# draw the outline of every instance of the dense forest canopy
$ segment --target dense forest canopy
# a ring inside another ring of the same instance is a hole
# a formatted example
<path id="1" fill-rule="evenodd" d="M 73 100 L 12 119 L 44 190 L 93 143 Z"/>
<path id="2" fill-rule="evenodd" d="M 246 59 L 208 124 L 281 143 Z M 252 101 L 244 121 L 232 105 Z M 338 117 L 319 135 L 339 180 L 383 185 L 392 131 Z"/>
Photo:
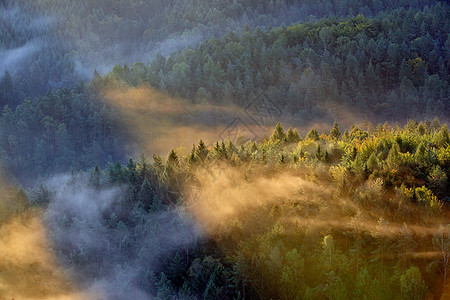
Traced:
<path id="1" fill-rule="evenodd" d="M 267 32 L 259 30 L 247 31 L 240 35 L 229 34 L 220 39 L 214 39 L 204 42 L 192 50 L 188 49 L 166 59 L 160 56 L 146 68 L 140 65 L 130 68 L 116 66 L 110 76 L 117 76 L 131 84 L 138 84 L 145 81 L 170 93 L 198 100 L 245 102 L 249 95 L 263 88 L 286 114 L 301 120 L 327 116 L 333 105 L 347 106 L 365 115 L 368 119 L 405 121 L 409 118 L 421 118 L 438 116 L 447 118 L 449 114 L 447 102 L 449 93 L 449 32 L 448 5 L 440 3 L 422 11 L 413 9 L 406 10 L 402 8 L 388 13 L 381 13 L 371 20 L 361 16 L 343 19 L 327 18 L 314 23 L 306 23 L 273 29 Z"/>
<path id="2" fill-rule="evenodd" d="M 168 0 L 103 0 L 99 1 L 41 0 L 5 0 L 0 3 L 0 298 L 19 299 L 445 299 L 450 298 L 450 138 L 448 127 L 450 112 L 450 7 L 446 1 L 328 0 Z"/>
<path id="3" fill-rule="evenodd" d="M 203 1 L 191 0 L 149 0 L 145 1 L 125 0 L 120 1 L 110 0 L 93 1 L 87 0 L 76 1 L 64 0 L 7 0 L 0 3 L 0 54 L 5 57 L 0 66 L 1 75 L 6 70 L 15 75 L 15 80 L 21 91 L 27 96 L 45 93 L 48 89 L 71 86 L 79 80 L 90 78 L 95 68 L 103 73 L 109 71 L 114 64 L 133 63 L 141 61 L 146 64 L 158 54 L 167 55 L 213 37 L 219 37 L 231 31 L 241 32 L 246 25 L 253 27 L 269 28 L 283 24 L 289 25 L 299 21 L 316 20 L 330 15 L 337 16 L 355 16 L 361 13 L 367 17 L 371 17 L 382 11 L 403 7 L 420 9 L 436 1 L 364 1 L 298 0 L 294 1 L 276 0 L 255 1 L 229 0 Z"/>
<path id="4" fill-rule="evenodd" d="M 172 150 L 166 158 L 154 155 L 152 164 L 144 155 L 137 160 L 130 159 L 126 165 L 112 164 L 102 170 L 97 167 L 89 171 L 54 179 L 26 193 L 20 190 L 10 190 L 8 210 L 27 215 L 21 222 L 33 217 L 35 207 L 46 207 L 45 217 L 54 250 L 58 253 L 63 267 L 71 270 L 83 289 L 90 291 L 100 288 L 107 299 L 123 299 L 131 295 L 141 299 L 151 296 L 163 299 L 190 298 L 222 299 L 243 298 L 332 299 L 423 299 L 432 295 L 438 297 L 444 292 L 448 275 L 449 235 L 448 219 L 450 148 L 450 138 L 447 126 L 436 120 L 426 123 L 409 122 L 404 128 L 394 128 L 387 123 L 368 130 L 355 127 L 343 133 L 337 122 L 329 134 L 319 135 L 314 128 L 304 137 L 295 129 L 284 130 L 279 123 L 268 141 L 235 144 L 230 141 L 218 141 L 214 147 L 206 147 L 202 141 L 184 156 Z M 42 295 L 53 295 L 53 286 L 42 286 L 35 289 Z M 19 277 L 23 269 L 8 273 L 9 278 Z M 32 291 L 20 290 L 25 295 L 33 295 Z M 44 278 L 39 268 L 35 275 Z"/>
<path id="5" fill-rule="evenodd" d="M 50 92 L 45 95 L 21 102 L 21 97 L 27 93 L 13 75 L 6 73 L 0 84 L 1 92 L 0 99 L 3 106 L 0 143 L 6 167 L 21 175 L 26 169 L 29 176 L 59 172 L 66 166 L 77 169 L 124 159 L 131 154 L 124 146 L 129 140 L 119 124 L 123 121 L 116 107 L 109 105 L 104 92 L 117 86 L 117 81 L 122 81 L 132 87 L 151 86 L 169 95 L 186 99 L 185 106 L 207 103 L 221 106 L 234 105 L 246 107 L 251 98 L 263 91 L 282 112 L 282 119 L 289 124 L 306 128 L 318 120 L 330 124 L 336 119 L 340 119 L 348 126 L 355 122 L 371 121 L 375 123 L 385 121 L 406 123 L 408 119 L 432 119 L 437 116 L 442 120 L 449 120 L 449 43 L 448 4 L 439 2 L 423 9 L 401 8 L 378 13 L 373 19 L 361 16 L 341 18 L 334 17 L 268 30 L 246 28 L 241 34 L 231 32 L 218 39 L 214 38 L 167 57 L 159 55 L 148 64 L 137 63 L 130 67 L 118 64 L 107 74 L 102 77 L 96 71 L 90 84 L 79 83 L 73 88 Z M 207 122 L 201 116 L 196 122 Z"/>

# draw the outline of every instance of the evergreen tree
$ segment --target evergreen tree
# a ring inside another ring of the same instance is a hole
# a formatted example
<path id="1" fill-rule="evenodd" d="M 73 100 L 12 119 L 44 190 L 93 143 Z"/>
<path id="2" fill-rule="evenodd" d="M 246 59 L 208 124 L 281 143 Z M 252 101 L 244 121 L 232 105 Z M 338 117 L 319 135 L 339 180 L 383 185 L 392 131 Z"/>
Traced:
<path id="1" fill-rule="evenodd" d="M 100 188 L 101 178 L 101 171 L 98 165 L 96 165 L 94 169 L 91 172 L 89 179 L 89 184 L 92 186 L 96 188 Z"/>
<path id="2" fill-rule="evenodd" d="M 151 207 L 155 193 L 151 185 L 147 179 L 144 179 L 144 180 L 138 193 L 138 198 L 137 196 L 138 201 L 143 208 L 147 210 Z"/>
<path id="3" fill-rule="evenodd" d="M 193 147 L 189 156 L 189 157 L 188 161 L 190 165 L 193 165 L 198 162 L 199 159 L 196 153 L 196 148 L 194 144 Z"/>
<path id="4" fill-rule="evenodd" d="M 290 127 L 287 132 L 286 138 L 288 143 L 298 143 L 301 139 L 300 135 L 297 130 L 298 129 L 292 129 L 292 127 Z"/>
<path id="5" fill-rule="evenodd" d="M 419 269 L 415 266 L 411 266 L 405 273 L 401 275 L 400 280 L 402 299 L 423 299 L 427 291 L 427 287 L 426 284 L 422 278 L 422 275 Z"/>
<path id="6" fill-rule="evenodd" d="M 371 172 L 375 171 L 378 167 L 378 160 L 375 151 L 369 156 L 369 158 L 366 164 L 370 172 Z"/>
<path id="7" fill-rule="evenodd" d="M 403 271 L 407 265 L 408 260 L 408 256 L 416 250 L 418 246 L 417 242 L 415 241 L 413 236 L 406 223 L 405 222 L 402 226 L 401 230 L 398 235 L 397 242 L 397 246 L 400 260 L 400 264 Z"/>
<path id="8" fill-rule="evenodd" d="M 331 130 L 330 134 L 333 138 L 334 139 L 339 139 L 341 135 L 341 130 L 340 132 L 339 124 L 335 121 L 333 125 L 333 129 Z"/>
<path id="9" fill-rule="evenodd" d="M 174 294 L 174 293 L 171 281 L 168 279 L 164 272 L 162 273 L 161 273 L 159 281 L 157 283 L 157 295 L 158 299 L 164 299 L 166 300 L 171 299 Z"/>
<path id="10" fill-rule="evenodd" d="M 204 143 L 201 139 L 200 141 L 196 151 L 196 155 L 200 158 L 201 161 L 204 161 L 206 158 L 209 152 Z"/>
<path id="11" fill-rule="evenodd" d="M 318 130 L 312 129 L 311 130 L 307 135 L 307 138 L 317 141 L 320 139 L 319 135 L 317 131 Z"/>
<path id="12" fill-rule="evenodd" d="M 179 162 L 178 157 L 175 151 L 173 150 L 175 149 L 172 149 L 167 159 L 167 165 L 172 166 L 177 166 Z"/>
<path id="13" fill-rule="evenodd" d="M 386 163 L 389 168 L 394 169 L 398 169 L 402 162 L 400 151 L 400 148 L 397 142 L 395 142 L 392 146 L 386 159 Z"/>
<path id="14" fill-rule="evenodd" d="M 270 138 L 271 141 L 274 142 L 278 141 L 285 142 L 286 140 L 286 134 L 281 124 L 278 122 L 273 133 L 272 134 Z"/>

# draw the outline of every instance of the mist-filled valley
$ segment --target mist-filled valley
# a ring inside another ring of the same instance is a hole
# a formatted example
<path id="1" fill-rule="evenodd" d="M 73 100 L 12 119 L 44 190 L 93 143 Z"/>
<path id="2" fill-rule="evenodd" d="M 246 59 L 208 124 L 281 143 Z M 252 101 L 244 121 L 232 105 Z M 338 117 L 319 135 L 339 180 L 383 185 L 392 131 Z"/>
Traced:
<path id="1" fill-rule="evenodd" d="M 450 7 L 446 1 L 269 0 L 265 1 L 223 0 L 117 1 L 6 0 L 0 3 L 0 299 L 382 299 L 450 299 L 450 138 L 448 127 L 450 112 Z"/>

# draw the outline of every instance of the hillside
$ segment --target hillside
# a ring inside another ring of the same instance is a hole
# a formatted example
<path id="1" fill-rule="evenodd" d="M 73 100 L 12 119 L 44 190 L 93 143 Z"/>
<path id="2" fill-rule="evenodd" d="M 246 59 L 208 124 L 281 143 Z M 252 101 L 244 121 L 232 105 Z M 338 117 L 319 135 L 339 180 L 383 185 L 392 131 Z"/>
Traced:
<path id="1" fill-rule="evenodd" d="M 235 298 L 267 299 L 274 298 L 329 299 L 339 297 L 346 299 L 422 299 L 439 296 L 443 290 L 446 277 L 449 238 L 448 217 L 449 195 L 450 139 L 447 126 L 435 121 L 427 124 L 410 122 L 403 128 L 393 128 L 386 123 L 368 131 L 355 127 L 343 133 L 336 122 L 330 134 L 319 135 L 313 128 L 304 138 L 294 129 L 285 130 L 279 123 L 268 141 L 238 145 L 228 141 L 219 142 L 213 147 L 206 147 L 201 141 L 185 156 L 172 151 L 166 159 L 155 155 L 151 164 L 144 156 L 125 165 L 119 164 L 57 179 L 28 193 L 29 202 L 45 209 L 46 221 L 54 250 L 59 254 L 63 268 L 71 270 L 84 291 L 100 285 L 103 295 L 109 299 L 122 299 L 131 295 L 138 297 L 230 299 Z"/>
<path id="2" fill-rule="evenodd" d="M 0 77 L 6 71 L 14 75 L 16 84 L 26 97 L 45 93 L 50 89 L 73 86 L 80 80 L 90 80 L 95 69 L 103 73 L 110 71 L 113 65 L 141 61 L 146 64 L 151 61 L 159 54 L 168 55 L 184 48 L 196 46 L 199 42 L 215 37 L 219 37 L 231 31 L 241 32 L 245 26 L 268 28 L 301 21 L 316 20 L 329 15 L 342 16 L 355 16 L 360 13 L 369 18 L 381 11 L 403 7 L 422 8 L 437 1 L 374 1 L 290 0 L 266 1 L 220 0 L 211 1 L 185 0 L 172 0 L 168 1 L 152 0 L 141 1 L 129 0 L 114 1 L 110 0 L 91 1 L 49 0 L 28 1 L 24 0 L 9 0 L 0 2 L 0 53 L 4 58 L 0 63 Z M 23 101 L 23 94 L 19 93 L 19 98 Z"/>
<path id="3" fill-rule="evenodd" d="M 450 7 L 446 1 L 330 0 L 97 0 L 8 0 L 0 2 L 0 299 L 44 300 L 201 299 L 402 299 L 447 299 L 450 289 L 450 137 L 448 129 L 450 117 Z"/>

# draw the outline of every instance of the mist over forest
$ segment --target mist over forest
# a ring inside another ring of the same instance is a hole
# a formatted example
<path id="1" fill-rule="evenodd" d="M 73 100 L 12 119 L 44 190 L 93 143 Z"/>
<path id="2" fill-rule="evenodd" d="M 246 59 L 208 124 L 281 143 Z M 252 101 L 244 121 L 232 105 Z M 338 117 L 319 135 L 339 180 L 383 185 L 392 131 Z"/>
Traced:
<path id="1" fill-rule="evenodd" d="M 0 299 L 450 299 L 450 136 L 447 128 L 450 116 L 450 7 L 446 1 L 324 0 L 143 0 L 35 0 L 8 0 L 0 2 Z"/>

